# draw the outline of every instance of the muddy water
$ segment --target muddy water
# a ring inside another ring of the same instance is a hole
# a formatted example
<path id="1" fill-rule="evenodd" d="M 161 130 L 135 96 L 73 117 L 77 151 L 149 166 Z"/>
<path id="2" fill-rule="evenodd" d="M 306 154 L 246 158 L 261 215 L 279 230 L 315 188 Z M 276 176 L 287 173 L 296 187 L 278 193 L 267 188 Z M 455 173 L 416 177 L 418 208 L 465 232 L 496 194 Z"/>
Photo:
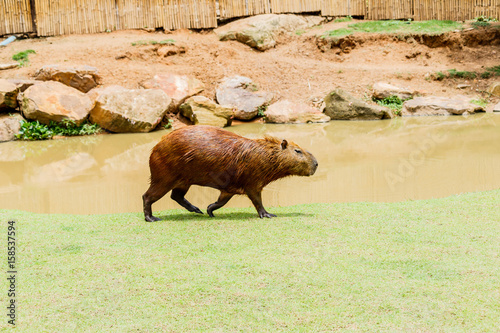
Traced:
<path id="1" fill-rule="evenodd" d="M 263 200 L 266 207 L 291 205 L 303 203 L 372 201 L 385 202 L 434 198 L 460 193 L 500 188 L 500 114 L 480 114 L 467 117 L 440 117 L 402 118 L 384 121 L 352 122 L 337 121 L 326 124 L 292 125 L 272 125 L 252 124 L 235 126 L 230 130 L 245 136 L 254 138 L 269 134 L 294 141 L 314 154 L 320 163 L 317 173 L 311 177 L 293 177 L 272 183 L 264 190 Z M 14 142 L 0 143 L 0 208 L 17 209 L 35 212 L 88 214 L 130 212 L 140 212 L 142 208 L 141 195 L 147 190 L 149 173 L 147 160 L 151 149 L 166 131 L 153 133 L 105 135 L 38 142 Z M 218 192 L 210 188 L 192 187 L 186 198 L 203 210 L 218 197 Z M 152 206 L 155 211 L 180 207 L 167 196 Z M 240 196 L 232 199 L 227 206 L 248 207 L 252 205 L 246 197 Z"/>

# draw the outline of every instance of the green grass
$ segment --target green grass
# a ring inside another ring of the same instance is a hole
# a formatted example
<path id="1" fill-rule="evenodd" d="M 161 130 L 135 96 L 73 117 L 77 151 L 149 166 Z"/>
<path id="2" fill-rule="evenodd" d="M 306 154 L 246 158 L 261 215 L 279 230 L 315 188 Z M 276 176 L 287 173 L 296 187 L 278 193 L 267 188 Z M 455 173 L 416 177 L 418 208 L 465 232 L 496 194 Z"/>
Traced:
<path id="1" fill-rule="evenodd" d="M 448 69 L 446 73 L 439 71 L 432 74 L 432 79 L 440 81 L 444 80 L 446 78 L 455 79 L 453 78 L 468 79 L 474 79 L 479 77 L 485 79 L 492 78 L 490 77 L 500 76 L 500 65 L 491 67 L 485 69 L 483 72 L 459 71 L 455 69 Z"/>
<path id="2" fill-rule="evenodd" d="M 24 67 L 28 65 L 29 63 L 29 54 L 36 54 L 35 50 L 29 49 L 21 52 L 19 52 L 17 53 L 12 56 L 12 59 L 18 62 L 20 67 Z"/>
<path id="3" fill-rule="evenodd" d="M 324 37 L 340 37 L 360 32 L 369 33 L 414 34 L 438 34 L 463 28 L 461 23 L 453 21 L 440 21 L 436 20 L 426 21 L 415 21 L 384 20 L 386 21 L 370 21 L 351 24 L 346 28 L 337 29 L 325 32 Z"/>
<path id="4" fill-rule="evenodd" d="M 150 40 L 141 40 L 134 42 L 131 43 L 132 46 L 155 45 L 158 45 L 156 44 L 163 45 L 171 45 L 175 44 L 175 40 L 171 39 L 167 39 L 165 40 L 160 41 Z"/>
<path id="5" fill-rule="evenodd" d="M 476 105 L 480 106 L 484 108 L 486 108 L 488 104 L 488 100 L 484 99 L 474 99 L 470 101 L 472 103 Z"/>
<path id="6" fill-rule="evenodd" d="M 347 17 L 336 18 L 333 22 L 339 23 L 342 22 L 348 22 L 352 21 L 352 17 L 350 16 L 345 16 Z"/>
<path id="7" fill-rule="evenodd" d="M 272 219 L 258 219 L 253 209 L 220 209 L 213 219 L 179 210 L 156 213 L 163 221 L 151 224 L 144 222 L 141 213 L 84 216 L 70 215 L 45 215 L 0 209 L 5 236 L 9 219 L 17 220 L 18 264 L 18 329 L 24 332 L 151 332 L 155 331 L 196 332 L 208 331 L 227 332 L 306 332 L 329 331 L 382 332 L 494 332 L 500 327 L 500 189 L 434 200 L 393 203 L 315 204 L 268 209 L 280 217 Z M 6 305 L 7 280 L 3 277 L 0 287 L 4 294 L 2 301 Z M 0 261 L 6 263 L 6 251 L 1 251 Z M 7 327 L 5 315 L 0 329 Z"/>

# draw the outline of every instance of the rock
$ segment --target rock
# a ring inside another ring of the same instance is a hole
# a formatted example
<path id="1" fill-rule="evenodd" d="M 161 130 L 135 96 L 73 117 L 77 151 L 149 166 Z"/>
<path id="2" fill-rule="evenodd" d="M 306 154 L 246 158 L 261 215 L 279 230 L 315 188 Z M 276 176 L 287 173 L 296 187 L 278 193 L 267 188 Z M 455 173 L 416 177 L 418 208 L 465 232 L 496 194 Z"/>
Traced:
<path id="1" fill-rule="evenodd" d="M 500 82 L 494 82 L 489 86 L 487 90 L 490 94 L 500 97 Z"/>
<path id="2" fill-rule="evenodd" d="M 4 70 L 8 69 L 17 68 L 19 67 L 19 63 L 8 63 L 4 64 L 0 64 L 0 70 Z"/>
<path id="3" fill-rule="evenodd" d="M 263 14 L 234 21 L 214 30 L 218 37 L 221 41 L 232 40 L 236 40 L 258 50 L 263 51 L 272 48 L 276 45 L 276 38 L 280 33 L 289 32 L 295 32 L 296 30 L 309 28 L 319 24 L 323 21 L 323 18 L 318 16 L 304 16 L 289 14 Z"/>
<path id="4" fill-rule="evenodd" d="M 230 126 L 232 121 L 233 109 L 228 107 L 220 106 L 213 101 L 203 96 L 195 96 L 188 99 L 185 103 L 180 106 L 180 113 L 191 121 L 194 125 L 210 125 L 220 127 Z"/>
<path id="5" fill-rule="evenodd" d="M 472 114 L 478 112 L 484 112 L 485 110 L 479 106 L 471 103 L 460 96 L 454 98 L 450 98 L 434 96 L 428 96 L 426 97 L 417 97 L 411 100 L 404 102 L 402 110 L 402 116 L 436 116 L 461 115 L 466 113 Z"/>
<path id="6" fill-rule="evenodd" d="M 7 79 L 7 81 L 16 85 L 19 90 L 19 92 L 24 92 L 26 89 L 35 84 L 40 83 L 40 81 L 38 81 L 30 79 Z"/>
<path id="7" fill-rule="evenodd" d="M 376 82 L 373 87 L 373 97 L 376 99 L 384 99 L 392 96 L 396 96 L 403 100 L 408 99 L 412 97 L 414 93 L 408 89 L 403 88 L 392 85 L 387 83 L 381 82 Z"/>
<path id="8" fill-rule="evenodd" d="M 20 107 L 25 118 L 32 120 L 37 120 L 41 123 L 47 124 L 51 121 L 60 122 L 64 120 L 69 120 L 73 121 L 77 124 L 81 124 L 88 116 L 93 107 L 93 103 L 87 95 L 75 89 L 58 82 L 50 81 L 37 84 L 30 87 L 23 93 L 19 93 L 18 100 Z"/>
<path id="9" fill-rule="evenodd" d="M 330 117 L 324 114 L 314 107 L 304 104 L 296 104 L 287 100 L 283 100 L 269 106 L 265 113 L 265 122 L 270 123 L 318 123 L 330 121 Z"/>
<path id="10" fill-rule="evenodd" d="M 120 133 L 127 132 L 150 132 L 160 123 L 172 100 L 161 90 L 157 89 L 128 89 L 117 86 L 110 87 L 98 89 L 90 94 L 95 94 L 95 105 L 90 114 L 90 121 L 97 124 L 107 130 Z"/>
<path id="11" fill-rule="evenodd" d="M 334 120 L 371 120 L 388 119 L 393 118 L 392 112 L 387 108 L 376 105 L 371 105 L 366 103 L 359 99 L 357 99 L 341 89 L 337 89 L 326 96 L 324 100 L 326 105 L 324 113 Z"/>
<path id="12" fill-rule="evenodd" d="M 496 104 L 493 108 L 493 112 L 500 112 L 500 102 Z"/>
<path id="13" fill-rule="evenodd" d="M 471 85 L 465 84 L 459 84 L 455 87 L 458 89 L 466 89 L 471 88 Z"/>
<path id="14" fill-rule="evenodd" d="M 16 113 L 17 114 L 10 115 L 6 114 L 0 115 L 0 142 L 11 141 L 15 139 L 15 135 L 18 134 L 21 126 L 20 121 L 24 119 L 20 114 Z"/>
<path id="15" fill-rule="evenodd" d="M 57 65 L 47 65 L 38 70 L 35 75 L 35 80 L 50 81 L 57 81 L 86 93 L 97 86 L 101 83 L 101 78 L 98 74 L 97 68 L 84 65 L 82 66 L 68 67 Z"/>
<path id="16" fill-rule="evenodd" d="M 242 120 L 250 120 L 258 115 L 259 109 L 270 102 L 274 96 L 270 93 L 266 92 L 259 92 L 257 87 L 250 78 L 239 76 L 226 78 L 219 86 L 216 90 L 216 96 L 217 102 L 221 105 L 230 107 L 235 109 L 235 118 Z"/>
<path id="17" fill-rule="evenodd" d="M 147 89 L 160 89 L 164 91 L 168 97 L 173 101 L 168 111 L 176 113 L 178 111 L 178 107 L 187 99 L 192 96 L 198 94 L 204 90 L 204 84 L 200 81 L 192 76 L 178 75 L 170 73 L 157 74 L 151 79 L 141 82 L 140 85 Z"/>
<path id="18" fill-rule="evenodd" d="M 9 109 L 13 109 L 17 107 L 17 97 L 19 89 L 16 85 L 4 79 L 0 79 L 0 111 Z"/>

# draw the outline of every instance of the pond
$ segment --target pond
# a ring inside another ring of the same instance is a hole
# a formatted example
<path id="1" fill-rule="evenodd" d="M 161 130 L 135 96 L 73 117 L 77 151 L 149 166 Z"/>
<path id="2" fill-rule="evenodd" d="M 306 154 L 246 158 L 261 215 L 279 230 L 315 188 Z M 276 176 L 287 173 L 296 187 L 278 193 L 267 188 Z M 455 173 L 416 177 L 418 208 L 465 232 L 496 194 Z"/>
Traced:
<path id="1" fill-rule="evenodd" d="M 267 208 L 305 203 L 354 202 L 389 202 L 443 197 L 460 193 L 496 189 L 500 188 L 500 114 L 485 113 L 469 116 L 399 118 L 380 121 L 338 121 L 322 124 L 292 125 L 246 124 L 230 127 L 230 131 L 252 138 L 262 137 L 267 134 L 293 141 L 314 154 L 320 166 L 313 177 L 290 177 L 270 184 L 263 192 L 263 202 Z M 0 143 L 0 208 L 15 209 L 43 213 L 94 214 L 142 211 L 142 195 L 148 187 L 149 170 L 148 161 L 150 150 L 167 131 L 144 134 L 125 134 L 103 135 L 36 142 L 12 142 Z M 218 191 L 208 188 L 193 186 L 185 197 L 203 210 L 218 198 Z M 152 206 L 154 211 L 181 207 L 167 195 Z M 251 207 L 251 202 L 244 196 L 235 196 L 226 207 Z"/>

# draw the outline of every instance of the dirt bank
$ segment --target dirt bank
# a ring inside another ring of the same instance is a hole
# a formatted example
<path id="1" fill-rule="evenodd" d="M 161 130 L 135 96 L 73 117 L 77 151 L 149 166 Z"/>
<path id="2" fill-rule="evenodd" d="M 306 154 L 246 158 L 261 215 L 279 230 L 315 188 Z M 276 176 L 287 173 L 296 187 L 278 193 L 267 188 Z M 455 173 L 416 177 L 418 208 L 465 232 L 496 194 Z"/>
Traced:
<path id="1" fill-rule="evenodd" d="M 381 80 L 397 85 L 406 86 L 419 91 L 445 96 L 464 94 L 477 98 L 495 78 L 486 79 L 433 81 L 425 78 L 428 74 L 449 69 L 483 72 L 485 68 L 500 65 L 499 29 L 491 29 L 449 33 L 441 36 L 409 36 L 404 38 L 360 34 L 344 39 L 353 45 L 346 44 L 345 50 L 318 46 L 318 36 L 322 29 L 313 29 L 300 36 L 294 34 L 281 36 L 277 47 L 266 52 L 259 52 L 237 42 L 220 42 L 212 31 L 197 32 L 182 30 L 171 33 L 138 31 L 121 31 L 90 35 L 74 35 L 35 39 L 18 40 L 0 49 L 0 63 L 10 62 L 13 54 L 28 49 L 36 50 L 36 54 L 30 55 L 30 63 L 28 67 L 0 71 L 0 78 L 20 78 L 31 77 L 41 66 L 49 64 L 85 64 L 97 67 L 103 77 L 103 85 L 117 84 L 130 88 L 137 88 L 139 82 L 161 72 L 170 72 L 193 75 L 206 84 L 205 96 L 214 98 L 215 87 L 225 76 L 242 75 L 252 78 L 263 89 L 273 92 L 276 98 L 312 103 L 337 87 L 341 87 L 360 97 L 368 96 L 372 85 Z M 184 47 L 184 51 L 165 57 L 157 45 L 131 45 L 140 40 L 160 41 L 173 38 L 175 45 Z M 323 26 L 323 30 L 335 28 L 341 24 L 330 23 Z M 472 87 L 464 89 L 455 88 L 461 83 L 467 83 Z"/>

